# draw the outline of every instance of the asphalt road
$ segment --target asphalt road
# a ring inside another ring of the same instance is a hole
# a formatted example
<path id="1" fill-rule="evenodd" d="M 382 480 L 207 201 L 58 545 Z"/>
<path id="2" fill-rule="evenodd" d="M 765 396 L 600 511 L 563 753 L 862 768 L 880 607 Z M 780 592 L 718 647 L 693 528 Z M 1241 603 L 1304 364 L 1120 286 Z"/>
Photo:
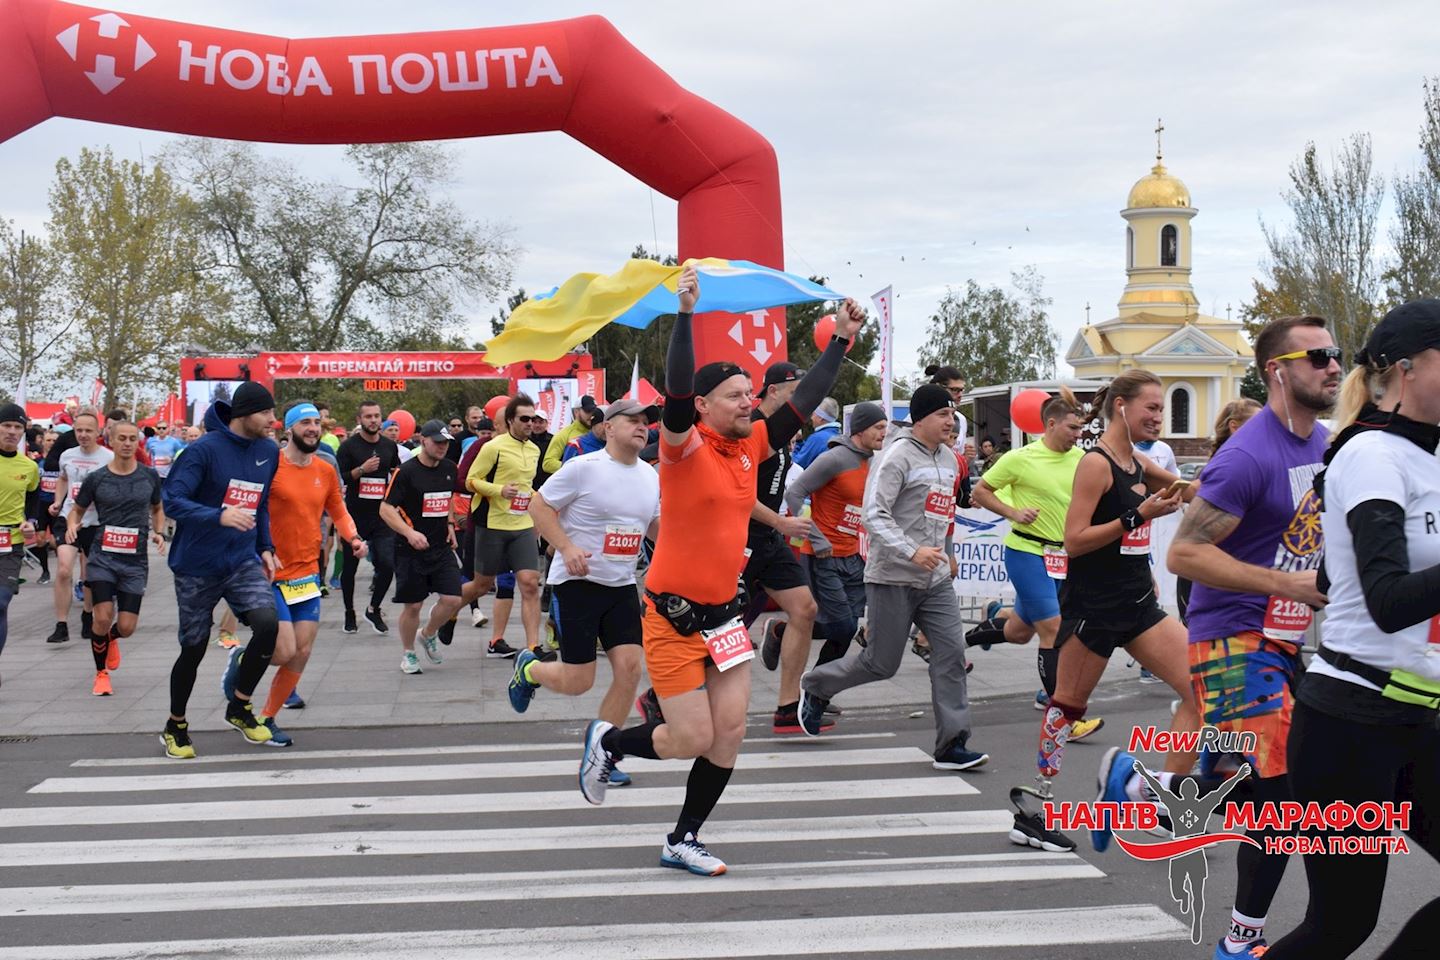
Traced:
<path id="1" fill-rule="evenodd" d="M 1116 849 L 1097 856 L 1084 840 L 1076 855 L 1044 854 L 1009 844 L 1008 788 L 1031 779 L 1038 715 L 1024 698 L 984 703 L 973 743 L 994 757 L 983 771 L 961 776 L 929 767 L 930 717 L 911 718 L 914 707 L 853 709 L 827 739 L 776 741 L 756 714 L 735 778 L 703 836 L 731 866 L 727 876 L 706 880 L 657 866 L 657 850 L 677 811 L 688 764 L 626 761 L 636 784 L 614 789 L 601 809 L 584 804 L 574 786 L 580 727 L 575 721 L 308 730 L 290 750 L 247 746 L 228 730 L 197 733 L 198 762 L 166 761 L 153 734 L 53 736 L 0 744 L 0 960 L 107 958 L 460 958 L 939 957 L 1208 958 L 1228 916 L 1234 885 L 1233 848 L 1211 848 L 1204 943 L 1194 947 L 1168 893 L 1164 866 L 1133 861 Z M 1057 790 L 1061 799 L 1090 799 L 1099 756 L 1134 724 L 1160 721 L 1169 701 L 1163 689 L 1130 685 L 1106 695 L 1090 712 L 1108 717 L 1095 743 L 1071 745 Z M 1358 957 L 1374 957 L 1434 889 L 1434 865 L 1424 853 L 1393 858 L 1382 925 Z M 1289 930 L 1303 914 L 1306 883 L 1296 861 L 1271 912 L 1270 934 Z"/>

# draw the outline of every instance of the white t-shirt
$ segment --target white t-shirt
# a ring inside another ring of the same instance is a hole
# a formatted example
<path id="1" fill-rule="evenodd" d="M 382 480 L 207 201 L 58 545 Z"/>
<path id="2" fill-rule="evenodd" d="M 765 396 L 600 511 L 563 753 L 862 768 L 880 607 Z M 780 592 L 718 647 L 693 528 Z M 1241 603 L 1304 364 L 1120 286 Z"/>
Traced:
<path id="1" fill-rule="evenodd" d="M 1156 440 L 1148 450 L 1138 447 L 1140 453 L 1145 456 L 1159 468 L 1177 476 L 1179 471 L 1177 458 L 1172 448 L 1163 440 Z"/>
<path id="2" fill-rule="evenodd" d="M 57 515 L 62 518 L 67 516 L 83 481 L 93 471 L 109 464 L 114 459 L 114 453 L 109 449 L 99 445 L 93 453 L 87 453 L 79 446 L 65 450 L 59 457 L 59 475 L 66 478 L 68 482 L 67 496 Z M 93 505 L 85 511 L 81 522 L 81 526 L 95 526 L 98 522 L 98 513 Z"/>
<path id="3" fill-rule="evenodd" d="M 571 458 L 547 481 L 539 492 L 546 503 L 557 510 L 561 526 L 574 544 L 589 553 L 587 580 L 609 586 L 634 585 L 641 544 L 651 522 L 660 515 L 660 493 L 658 472 L 642 461 L 627 465 L 614 460 L 605 449 Z M 548 579 L 551 585 L 573 580 L 558 550 L 552 561 Z"/>
<path id="4" fill-rule="evenodd" d="M 1404 437 L 1377 431 L 1357 434 L 1337 453 L 1325 475 L 1322 527 L 1325 545 L 1325 568 L 1332 581 L 1321 640 L 1328 647 L 1383 669 L 1401 669 L 1440 682 L 1440 636 L 1432 643 L 1431 630 L 1440 631 L 1433 620 L 1419 623 L 1392 634 L 1384 634 L 1370 616 L 1365 604 L 1346 515 L 1356 506 L 1372 499 L 1396 503 L 1406 511 L 1405 529 L 1410 571 L 1418 571 L 1440 563 L 1440 461 Z M 1316 657 L 1308 668 L 1313 673 L 1331 676 L 1375 690 L 1375 686 Z"/>

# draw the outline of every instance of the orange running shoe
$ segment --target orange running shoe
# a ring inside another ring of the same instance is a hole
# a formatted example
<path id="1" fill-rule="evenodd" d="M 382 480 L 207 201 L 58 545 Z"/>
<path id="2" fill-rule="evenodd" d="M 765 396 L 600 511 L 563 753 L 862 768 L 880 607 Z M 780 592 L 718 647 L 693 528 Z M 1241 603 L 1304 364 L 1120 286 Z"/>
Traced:
<path id="1" fill-rule="evenodd" d="M 121 654 L 118 637 L 111 635 L 107 653 L 106 666 L 106 670 L 111 671 L 116 670 L 121 664 Z"/>
<path id="2" fill-rule="evenodd" d="M 229 649 L 238 646 L 239 642 L 238 637 L 233 633 L 222 630 L 219 634 L 217 641 L 217 645 L 223 648 Z"/>
<path id="3" fill-rule="evenodd" d="M 92 691 L 93 696 L 109 696 L 114 694 L 107 670 L 97 672 Z"/>

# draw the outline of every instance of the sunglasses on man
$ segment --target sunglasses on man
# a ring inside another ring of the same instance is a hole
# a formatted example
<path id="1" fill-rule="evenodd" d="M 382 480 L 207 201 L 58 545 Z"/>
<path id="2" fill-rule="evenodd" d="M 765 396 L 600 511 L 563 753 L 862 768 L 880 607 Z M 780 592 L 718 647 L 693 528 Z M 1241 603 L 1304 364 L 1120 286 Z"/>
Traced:
<path id="1" fill-rule="evenodd" d="M 1342 359 L 1342 350 L 1334 346 L 1330 346 L 1297 351 L 1273 357 L 1274 361 L 1280 361 L 1308 359 L 1313 368 L 1318 370 L 1327 368 L 1332 360 L 1338 362 Z"/>
<path id="2" fill-rule="evenodd" d="M 519 422 L 524 423 L 529 423 L 542 420 L 543 418 L 537 415 L 518 415 L 514 418 Z"/>
<path id="3" fill-rule="evenodd" d="M 457 430 L 462 429 L 462 422 L 458 421 L 452 421 L 449 425 L 449 429 L 453 430 Z"/>

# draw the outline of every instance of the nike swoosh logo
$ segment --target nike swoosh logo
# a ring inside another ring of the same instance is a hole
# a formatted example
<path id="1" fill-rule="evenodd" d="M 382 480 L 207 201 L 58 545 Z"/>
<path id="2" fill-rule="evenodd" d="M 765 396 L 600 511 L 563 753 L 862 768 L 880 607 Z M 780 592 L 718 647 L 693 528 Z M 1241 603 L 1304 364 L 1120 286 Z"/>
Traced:
<path id="1" fill-rule="evenodd" d="M 268 459 L 254 462 L 257 467 L 262 466 L 268 463 Z"/>

